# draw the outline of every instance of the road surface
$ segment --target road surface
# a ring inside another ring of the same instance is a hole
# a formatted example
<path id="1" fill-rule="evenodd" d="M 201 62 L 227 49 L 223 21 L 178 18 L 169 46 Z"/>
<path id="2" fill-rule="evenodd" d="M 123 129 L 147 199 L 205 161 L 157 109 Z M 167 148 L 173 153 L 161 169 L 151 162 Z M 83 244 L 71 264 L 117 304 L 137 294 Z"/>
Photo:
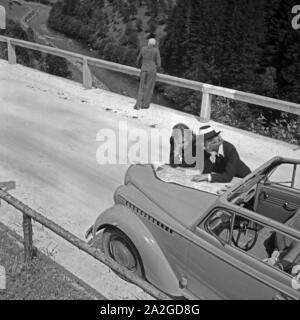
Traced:
<path id="1" fill-rule="evenodd" d="M 15 196 L 71 232 L 83 239 L 86 230 L 94 221 L 100 212 L 113 204 L 113 193 L 116 187 L 123 183 L 127 165 L 111 165 L 101 166 L 97 164 L 96 155 L 99 144 L 95 139 L 99 130 L 105 128 L 116 129 L 120 121 L 126 120 L 129 129 L 133 128 L 170 127 L 179 122 L 192 123 L 195 119 L 191 116 L 155 105 L 148 110 L 133 111 L 134 100 L 114 93 L 98 89 L 86 90 L 80 85 L 69 80 L 59 78 L 17 65 L 12 66 L 0 59 L 0 168 L 2 181 L 15 180 L 18 188 L 11 193 Z M 51 255 L 55 260 L 108 298 L 115 299 L 144 299 L 149 297 L 139 289 L 122 281 L 103 265 L 37 225 L 34 225 L 34 244 Z M 300 158 L 300 150 L 293 152 L 294 146 L 212 122 L 216 130 L 222 130 L 222 136 L 235 144 L 243 160 L 253 169 L 275 156 L 279 155 L 294 158 Z M 3 203 L 0 212 L 0 221 L 22 234 L 21 215 Z"/>
<path id="2" fill-rule="evenodd" d="M 113 113 L 89 104 L 81 99 L 72 97 L 61 88 L 52 89 L 48 87 L 24 81 L 20 79 L 0 79 L 0 156 L 1 180 L 14 180 L 17 184 L 17 189 L 13 194 L 63 227 L 83 239 L 86 230 L 94 221 L 99 213 L 113 204 L 112 198 L 114 191 L 123 181 L 127 166 L 120 165 L 99 166 L 96 161 L 96 152 L 99 144 L 96 140 L 97 132 L 102 128 L 116 129 L 118 125 L 117 116 Z M 75 249 L 47 233 L 43 233 L 41 228 L 36 228 L 34 238 L 37 245 L 52 253 L 59 263 L 61 256 L 66 263 L 65 266 L 81 278 L 85 278 L 84 274 L 90 273 L 94 275 L 94 287 L 107 297 L 125 299 L 147 296 L 141 293 L 126 292 L 126 284 L 120 287 L 120 281 L 113 278 L 110 272 L 105 271 L 109 279 L 97 282 L 97 274 L 101 275 L 102 269 L 97 267 L 97 263 L 93 263 L 95 270 L 87 267 L 92 259 L 83 258 Z M 7 206 L 3 205 L 1 209 L 1 220 L 7 225 L 17 229 L 21 232 L 21 215 L 13 213 L 11 209 L 5 217 Z M 127 119 L 129 127 L 135 124 L 134 120 Z M 0 71 L 0 78 L 4 75 Z"/>

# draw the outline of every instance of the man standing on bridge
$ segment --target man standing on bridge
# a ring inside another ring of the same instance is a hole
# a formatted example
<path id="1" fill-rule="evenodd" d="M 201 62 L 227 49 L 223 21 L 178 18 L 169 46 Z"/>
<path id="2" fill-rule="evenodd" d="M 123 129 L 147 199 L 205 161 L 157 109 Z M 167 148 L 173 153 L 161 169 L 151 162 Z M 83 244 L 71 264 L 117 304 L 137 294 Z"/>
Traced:
<path id="1" fill-rule="evenodd" d="M 137 59 L 137 64 L 139 68 L 141 66 L 140 84 L 137 101 L 134 107 L 134 109 L 138 110 L 142 108 L 143 109 L 148 109 L 152 100 L 153 93 L 155 85 L 157 69 L 160 69 L 161 65 L 161 58 L 159 50 L 156 45 L 156 41 L 152 36 L 148 42 L 148 46 L 143 47 Z"/>

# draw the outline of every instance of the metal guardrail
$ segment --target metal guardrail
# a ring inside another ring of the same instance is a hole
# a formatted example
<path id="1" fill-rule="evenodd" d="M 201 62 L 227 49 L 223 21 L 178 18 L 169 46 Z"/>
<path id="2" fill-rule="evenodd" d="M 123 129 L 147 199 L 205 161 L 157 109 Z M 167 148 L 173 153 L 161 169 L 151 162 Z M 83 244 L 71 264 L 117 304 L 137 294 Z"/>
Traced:
<path id="1" fill-rule="evenodd" d="M 114 271 L 127 279 L 132 283 L 136 285 L 150 295 L 159 300 L 171 300 L 171 298 L 144 280 L 138 277 L 127 269 L 121 266 L 112 259 L 108 257 L 98 249 L 90 246 L 89 244 L 82 240 L 36 211 L 32 209 L 2 189 L 3 187 L 0 183 L 0 199 L 12 206 L 23 214 L 23 224 L 24 242 L 25 262 L 29 262 L 32 260 L 34 251 L 33 244 L 32 221 L 33 220 L 39 223 L 79 249 L 101 262 Z"/>
<path id="2" fill-rule="evenodd" d="M 203 95 L 200 116 L 200 122 L 206 122 L 210 121 L 211 114 L 212 96 L 219 96 L 251 104 L 294 114 L 300 116 L 300 104 L 275 99 L 263 96 L 230 89 L 211 85 L 195 81 L 184 79 L 163 74 L 157 74 L 157 81 L 166 84 L 190 89 L 201 92 Z M 78 62 L 83 64 L 83 86 L 88 89 L 92 87 L 92 75 L 89 67 L 92 66 L 139 77 L 140 73 L 139 69 L 103 60 L 97 59 L 52 47 L 30 42 L 2 36 L 0 36 L 0 42 L 7 43 L 8 53 L 8 62 L 11 64 L 16 64 L 16 54 L 15 47 L 17 46 L 38 51 L 49 54 L 61 57 L 74 62 Z"/>

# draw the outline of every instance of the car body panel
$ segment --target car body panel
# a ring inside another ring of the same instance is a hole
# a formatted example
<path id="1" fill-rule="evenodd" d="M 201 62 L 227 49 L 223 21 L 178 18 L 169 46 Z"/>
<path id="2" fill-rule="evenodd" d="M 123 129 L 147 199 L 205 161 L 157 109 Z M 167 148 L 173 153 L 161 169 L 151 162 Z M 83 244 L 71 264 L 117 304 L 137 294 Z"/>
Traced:
<path id="1" fill-rule="evenodd" d="M 208 244 L 204 239 L 199 237 L 200 233 L 198 235 L 192 234 L 191 237 L 193 239 L 189 251 L 188 269 L 189 267 L 188 290 L 197 296 L 202 295 L 204 290 L 211 294 L 203 298 L 206 299 L 238 299 L 242 296 L 245 300 L 245 294 L 252 294 L 252 296 L 248 296 L 249 299 L 255 299 L 256 289 L 263 290 L 262 297 L 267 297 L 272 298 L 275 294 L 273 289 L 266 290 L 266 285 L 260 285 L 260 282 L 246 272 L 247 265 L 238 267 L 241 262 L 233 258 L 230 254 L 230 246 L 223 246 L 217 239 L 212 236 L 209 240 L 211 244 Z M 206 236 L 208 235 L 204 231 L 202 235 Z"/>
<path id="2" fill-rule="evenodd" d="M 248 186 L 247 185 L 252 183 L 252 180 L 256 178 L 255 177 L 269 173 L 278 165 L 282 163 L 300 164 L 300 160 L 295 159 L 291 159 L 280 157 L 275 157 L 273 158 L 262 165 L 250 174 L 247 177 L 236 184 L 222 195 L 220 197 L 223 201 L 224 202 L 231 200 L 231 196 L 236 193 L 239 192 L 239 189 L 243 189 Z"/>
<path id="3" fill-rule="evenodd" d="M 93 232 L 93 236 L 102 229 L 108 226 L 112 226 L 119 229 L 127 235 L 136 247 L 141 257 L 145 271 L 146 277 L 149 282 L 167 292 L 172 296 L 182 296 L 182 292 L 179 286 L 179 280 L 183 275 L 182 273 L 184 269 L 186 258 L 181 255 L 181 259 L 176 259 L 176 273 L 170 266 L 170 264 L 166 257 L 166 252 L 162 252 L 160 245 L 156 242 L 155 237 L 157 234 L 152 235 L 149 227 L 147 228 L 140 218 L 136 216 L 135 212 L 121 205 L 116 205 L 100 215 L 94 225 Z M 176 243 L 179 235 L 175 232 L 171 233 L 165 230 L 165 236 L 166 237 L 161 236 L 162 242 L 165 237 L 165 244 L 167 242 L 171 248 L 175 246 L 171 243 Z M 162 230 L 161 228 L 157 226 L 155 221 L 148 220 L 149 218 L 145 216 L 145 221 L 148 221 L 149 224 L 153 224 L 153 230 L 161 234 Z M 180 246 L 182 251 L 187 253 L 188 242 L 180 242 Z"/>
<path id="4" fill-rule="evenodd" d="M 222 245 L 218 239 L 211 235 L 200 227 L 196 232 L 188 234 L 191 243 L 188 256 L 188 289 L 194 296 L 200 296 L 204 299 L 232 299 L 267 300 L 274 299 L 278 293 L 292 299 L 298 299 L 300 295 L 292 289 L 289 278 L 282 274 L 279 276 L 277 272 L 266 266 L 263 262 L 253 258 L 238 249 L 226 244 Z M 202 297 L 205 292 L 206 296 Z M 284 286 L 283 281 L 286 283 Z"/>
<path id="5" fill-rule="evenodd" d="M 218 199 L 217 195 L 189 188 L 173 183 L 167 183 L 160 180 L 155 176 L 152 166 L 148 165 L 148 166 L 135 165 L 130 167 L 127 172 L 125 179 L 125 184 L 132 184 L 151 201 L 158 206 L 165 212 L 167 217 L 171 217 L 184 226 L 188 227 L 192 225 L 196 219 L 198 219 L 200 214 L 205 214 L 209 208 L 211 208 Z"/>
<path id="6" fill-rule="evenodd" d="M 127 172 L 124 185 L 118 188 L 114 195 L 115 206 L 100 215 L 92 228 L 94 237 L 100 229 L 109 226 L 113 226 L 121 230 L 132 240 L 141 256 L 145 270 L 147 280 L 171 296 L 184 296 L 190 299 L 300 299 L 300 292 L 293 289 L 291 284 L 292 280 L 287 274 L 269 266 L 260 258 L 248 255 L 242 250 L 219 239 L 205 229 L 205 222 L 215 211 L 220 210 L 245 218 L 300 241 L 300 231 L 282 223 L 280 219 L 272 219 L 270 215 L 252 211 L 235 204 L 235 197 L 246 193 L 259 183 L 260 179 L 271 172 L 277 165 L 286 161 L 293 164 L 300 164 L 298 160 L 276 157 L 266 163 L 220 196 L 170 183 L 160 181 L 156 176 L 151 166 L 143 165 L 138 165 L 130 167 Z M 295 204 L 300 204 L 293 193 L 287 197 Z M 256 197 L 260 189 L 256 187 Z M 274 187 L 271 191 L 278 190 Z"/>
<path id="7" fill-rule="evenodd" d="M 122 186 L 117 189 L 114 196 L 115 202 L 116 204 L 120 204 L 125 206 L 129 208 L 133 207 L 134 208 L 138 208 L 151 215 L 152 218 L 157 220 L 163 225 L 167 228 L 169 228 L 181 234 L 186 230 L 186 226 L 183 225 L 165 212 L 162 208 L 157 205 L 150 199 L 133 185 L 129 183 L 128 185 Z"/>
<path id="8" fill-rule="evenodd" d="M 284 189 L 281 187 L 271 186 L 266 186 L 262 184 L 258 186 L 259 189 L 257 195 L 255 206 L 255 211 L 259 213 L 268 212 L 268 217 L 280 222 L 284 223 L 290 219 L 296 212 L 300 206 L 300 191 L 294 192 L 288 189 Z"/>

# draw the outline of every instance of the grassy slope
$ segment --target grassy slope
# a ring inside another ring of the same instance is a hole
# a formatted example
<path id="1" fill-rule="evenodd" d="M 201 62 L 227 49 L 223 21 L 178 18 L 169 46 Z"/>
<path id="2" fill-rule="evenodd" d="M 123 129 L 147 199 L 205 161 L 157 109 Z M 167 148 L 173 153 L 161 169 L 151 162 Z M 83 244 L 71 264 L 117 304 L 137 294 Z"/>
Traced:
<path id="1" fill-rule="evenodd" d="M 45 255 L 39 252 L 31 265 L 24 265 L 24 252 L 20 237 L 2 224 L 0 224 L 0 265 L 4 266 L 6 270 L 6 290 L 0 292 L 0 300 L 96 300 L 102 300 L 105 298 L 101 295 L 63 268 L 50 259 Z"/>
<path id="2" fill-rule="evenodd" d="M 7 17 L 15 21 L 19 21 L 24 15 L 30 11 L 30 8 L 26 5 L 25 4 L 19 5 L 14 3 L 12 6 L 12 8 L 10 10 L 8 5 L 10 1 L 11 0 L 0 0 L 0 5 L 4 6 L 6 10 Z"/>

